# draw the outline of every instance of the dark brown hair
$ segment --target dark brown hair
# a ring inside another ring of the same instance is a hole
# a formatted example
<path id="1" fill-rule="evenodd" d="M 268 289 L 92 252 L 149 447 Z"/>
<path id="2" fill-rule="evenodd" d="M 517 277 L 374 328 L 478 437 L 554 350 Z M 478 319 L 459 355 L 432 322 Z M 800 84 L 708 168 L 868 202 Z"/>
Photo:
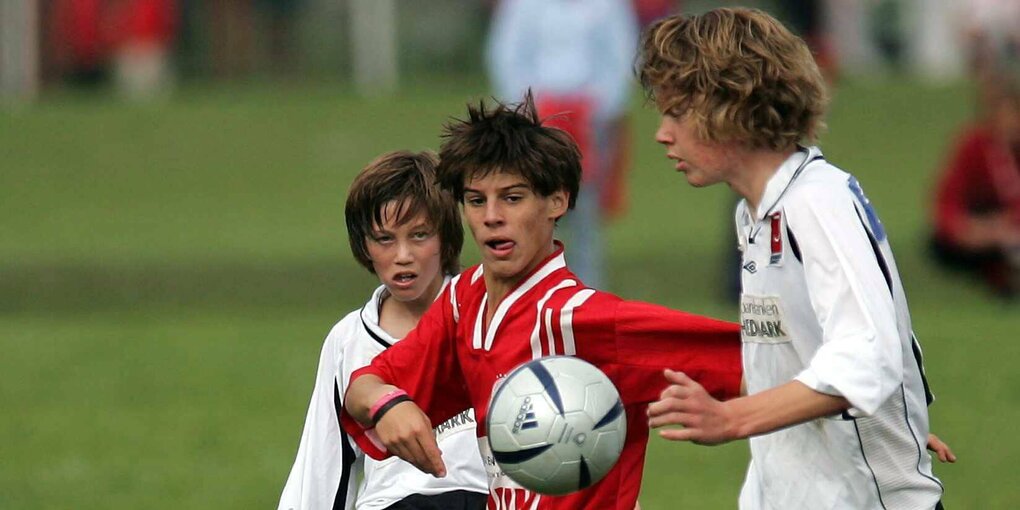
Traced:
<path id="1" fill-rule="evenodd" d="M 581 178 L 581 154 L 575 142 L 565 131 L 541 124 L 530 91 L 521 104 L 509 105 L 497 102 L 494 107 L 488 108 L 483 100 L 476 106 L 468 104 L 468 117 L 464 120 L 455 119 L 445 126 L 442 135 L 443 140 L 440 150 L 440 161 L 437 171 L 439 183 L 443 189 L 450 190 L 458 202 L 463 202 L 465 185 L 469 180 L 495 172 L 504 172 L 519 175 L 524 178 L 535 192 L 545 197 L 561 190 L 569 193 L 568 208 L 573 208 L 576 202 Z"/>
<path id="2" fill-rule="evenodd" d="M 690 114 L 701 139 L 713 141 L 734 141 L 756 149 L 782 150 L 792 147 L 803 139 L 814 140 L 824 125 L 822 120 L 828 100 L 825 83 L 805 42 L 768 14 L 755 9 L 720 8 L 695 16 L 674 15 L 656 22 L 645 31 L 642 37 L 638 68 L 639 78 L 649 98 L 654 100 L 661 112 L 679 117 Z"/>
<path id="3" fill-rule="evenodd" d="M 382 155 L 370 163 L 357 175 L 350 188 L 345 206 L 345 217 L 348 233 L 348 240 L 355 259 L 368 270 L 374 273 L 372 262 L 367 250 L 367 241 L 375 226 L 382 225 L 388 218 L 383 217 L 386 206 L 392 202 L 397 204 L 394 221 L 400 225 L 412 220 L 419 214 L 424 213 L 429 224 L 439 236 L 441 247 L 441 265 L 445 274 L 456 274 L 459 270 L 459 257 L 463 244 L 464 234 L 457 203 L 451 195 L 438 187 L 436 177 L 437 156 L 431 151 L 415 153 L 407 151 L 394 151 Z"/>

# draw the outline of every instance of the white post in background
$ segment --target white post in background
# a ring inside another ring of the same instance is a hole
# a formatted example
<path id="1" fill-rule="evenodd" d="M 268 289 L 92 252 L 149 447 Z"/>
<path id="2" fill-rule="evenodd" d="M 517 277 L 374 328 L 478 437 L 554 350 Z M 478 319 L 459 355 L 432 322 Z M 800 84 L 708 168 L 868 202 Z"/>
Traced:
<path id="1" fill-rule="evenodd" d="M 395 92 L 398 82 L 398 69 L 395 0 L 349 0 L 350 17 L 353 71 L 356 88 L 362 95 L 381 95 Z"/>
<path id="2" fill-rule="evenodd" d="M 908 0 L 906 8 L 908 57 L 916 73 L 926 79 L 942 82 L 955 80 L 962 76 L 965 66 L 965 60 L 961 35 L 961 9 L 966 5 L 958 0 Z"/>
<path id="3" fill-rule="evenodd" d="M 826 27 L 832 38 L 838 60 L 837 64 L 841 73 L 845 72 L 852 75 L 857 75 L 875 71 L 879 66 L 879 56 L 874 44 L 870 39 L 869 2 L 837 0 L 827 0 L 825 4 Z"/>
<path id="4" fill-rule="evenodd" d="M 7 102 L 32 100 L 38 91 L 39 81 L 39 25 L 37 0 L 0 0 L 0 100 Z"/>

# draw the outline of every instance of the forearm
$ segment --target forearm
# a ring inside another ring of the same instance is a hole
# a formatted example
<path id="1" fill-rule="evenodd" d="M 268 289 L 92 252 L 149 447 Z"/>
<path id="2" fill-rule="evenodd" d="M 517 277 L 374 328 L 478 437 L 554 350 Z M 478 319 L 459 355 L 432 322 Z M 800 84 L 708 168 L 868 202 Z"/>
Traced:
<path id="1" fill-rule="evenodd" d="M 388 384 L 377 376 L 370 374 L 366 374 L 352 380 L 346 392 L 344 406 L 348 413 L 363 426 L 368 427 L 372 426 L 370 411 L 373 404 L 384 395 L 398 388 L 392 385 Z"/>
<path id="2" fill-rule="evenodd" d="M 783 385 L 752 395 L 728 401 L 722 404 L 727 407 L 731 417 L 732 432 L 736 440 L 764 434 L 821 417 L 838 413 L 849 408 L 851 404 L 844 398 L 820 393 L 797 381 L 792 381 Z"/>

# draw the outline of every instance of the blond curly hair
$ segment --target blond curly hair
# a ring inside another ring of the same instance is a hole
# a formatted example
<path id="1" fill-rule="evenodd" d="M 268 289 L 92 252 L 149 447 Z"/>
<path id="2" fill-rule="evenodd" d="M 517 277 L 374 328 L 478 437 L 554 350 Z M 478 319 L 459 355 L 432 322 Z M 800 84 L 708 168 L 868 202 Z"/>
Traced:
<path id="1" fill-rule="evenodd" d="M 693 16 L 674 15 L 660 20 L 649 27 L 643 34 L 638 64 L 638 75 L 647 95 L 663 113 L 679 117 L 691 114 L 698 134 L 702 139 L 719 142 L 737 142 L 753 149 L 786 150 L 803 141 L 814 141 L 824 127 L 823 118 L 828 101 L 826 85 L 806 44 L 775 19 L 762 11 L 742 8 L 722 8 Z"/>

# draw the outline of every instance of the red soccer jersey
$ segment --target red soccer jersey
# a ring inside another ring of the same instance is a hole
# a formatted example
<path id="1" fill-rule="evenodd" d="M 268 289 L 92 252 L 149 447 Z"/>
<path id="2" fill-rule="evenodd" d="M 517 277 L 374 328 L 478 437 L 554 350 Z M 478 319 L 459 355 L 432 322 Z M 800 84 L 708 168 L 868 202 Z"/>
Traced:
<path id="1" fill-rule="evenodd" d="M 741 378 L 739 325 L 671 310 L 657 305 L 623 300 L 617 296 L 585 287 L 566 267 L 561 248 L 542 264 L 500 303 L 488 327 L 483 322 L 488 301 L 481 266 L 472 267 L 456 278 L 405 339 L 376 357 L 371 365 L 353 373 L 350 380 L 370 373 L 405 390 L 434 423 L 441 423 L 470 405 L 480 425 L 485 423 L 488 404 L 496 382 L 522 363 L 548 355 L 575 355 L 597 365 L 617 386 L 627 414 L 627 437 L 618 463 L 601 481 L 588 488 L 566 496 L 538 495 L 521 488 L 500 472 L 489 451 L 483 424 L 478 429 L 480 450 L 490 475 L 490 509 L 633 509 L 639 492 L 648 430 L 645 408 L 668 385 L 661 371 L 667 367 L 686 372 L 719 399 L 738 395 Z M 368 455 L 378 459 L 388 456 L 345 411 L 341 423 Z"/>

